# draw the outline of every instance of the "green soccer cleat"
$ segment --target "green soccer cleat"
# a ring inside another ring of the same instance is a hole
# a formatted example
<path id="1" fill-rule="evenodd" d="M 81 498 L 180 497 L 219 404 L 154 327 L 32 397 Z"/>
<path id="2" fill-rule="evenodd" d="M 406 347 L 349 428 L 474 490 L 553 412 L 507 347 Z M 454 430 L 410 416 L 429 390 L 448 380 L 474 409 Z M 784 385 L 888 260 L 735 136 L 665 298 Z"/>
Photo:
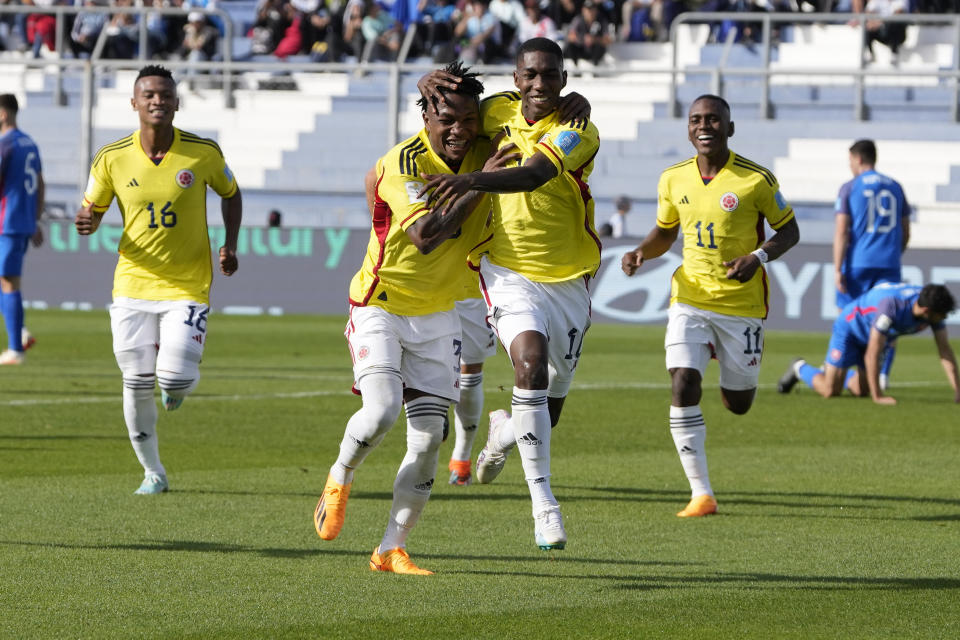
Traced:
<path id="1" fill-rule="evenodd" d="M 177 409 L 182 405 L 184 398 L 175 398 L 171 396 L 165 391 L 161 389 L 161 398 L 165 411 L 173 411 Z"/>
<path id="2" fill-rule="evenodd" d="M 564 528 L 562 516 L 558 507 L 553 507 L 540 512 L 535 517 L 535 539 L 539 549 L 546 551 L 555 550 L 564 550 L 567 539 L 566 533 Z"/>

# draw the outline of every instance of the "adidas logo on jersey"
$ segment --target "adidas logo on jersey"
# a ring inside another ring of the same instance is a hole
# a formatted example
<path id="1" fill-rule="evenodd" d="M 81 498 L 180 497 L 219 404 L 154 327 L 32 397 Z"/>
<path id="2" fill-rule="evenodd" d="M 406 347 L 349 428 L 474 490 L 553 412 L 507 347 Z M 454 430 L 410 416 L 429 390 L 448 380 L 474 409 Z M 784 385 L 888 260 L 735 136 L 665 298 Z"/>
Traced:
<path id="1" fill-rule="evenodd" d="M 385 291 L 381 292 L 377 297 L 377 299 L 384 301 L 388 301 L 387 295 Z"/>
<path id="2" fill-rule="evenodd" d="M 690 204 L 690 203 L 686 195 L 684 195 L 679 202 L 679 204 Z"/>
<path id="3" fill-rule="evenodd" d="M 138 181 L 134 177 L 127 185 L 127 187 L 138 187 L 139 185 Z"/>

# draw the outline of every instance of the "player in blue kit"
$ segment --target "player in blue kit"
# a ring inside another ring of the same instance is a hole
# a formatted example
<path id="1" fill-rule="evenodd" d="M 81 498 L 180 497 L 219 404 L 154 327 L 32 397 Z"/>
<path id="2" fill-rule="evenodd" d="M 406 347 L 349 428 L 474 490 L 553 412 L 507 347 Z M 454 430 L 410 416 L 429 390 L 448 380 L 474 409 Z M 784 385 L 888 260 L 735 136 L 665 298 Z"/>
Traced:
<path id="1" fill-rule="evenodd" d="M 794 361 L 778 383 L 778 391 L 787 394 L 800 379 L 825 398 L 841 395 L 845 383 L 855 396 L 869 396 L 878 404 L 891 405 L 896 404 L 895 398 L 885 395 L 879 384 L 879 374 L 882 355 L 888 341 L 898 336 L 917 333 L 930 326 L 932 330 L 942 366 L 954 391 L 954 402 L 960 403 L 960 390 L 956 358 L 950 345 L 944 320 L 955 308 L 955 300 L 944 285 L 928 284 L 922 288 L 906 284 L 882 283 L 846 305 L 835 322 L 823 369 L 819 369 L 800 359 Z M 847 376 L 847 369 L 857 366 L 857 373 Z"/>
<path id="2" fill-rule="evenodd" d="M 21 364 L 24 358 L 24 338 L 30 339 L 23 326 L 24 319 L 22 297 L 20 286 L 24 257 L 31 240 L 36 247 L 42 243 L 43 237 L 37 222 L 44 209 L 44 185 L 39 151 L 33 140 L 17 128 L 18 102 L 13 94 L 1 94 L 0 99 L 0 310 L 3 314 L 8 338 L 8 348 L 0 354 L 0 365 Z"/>
<path id="3" fill-rule="evenodd" d="M 833 246 L 837 307 L 841 309 L 851 301 L 882 282 L 901 283 L 901 256 L 908 243 L 910 234 L 910 208 L 900 184 L 890 177 L 876 171 L 877 150 L 873 140 L 862 139 L 855 142 L 849 149 L 849 165 L 854 178 L 841 186 L 835 205 L 836 225 Z M 895 341 L 889 341 L 880 377 L 881 387 L 886 388 L 886 382 L 894 357 Z"/>

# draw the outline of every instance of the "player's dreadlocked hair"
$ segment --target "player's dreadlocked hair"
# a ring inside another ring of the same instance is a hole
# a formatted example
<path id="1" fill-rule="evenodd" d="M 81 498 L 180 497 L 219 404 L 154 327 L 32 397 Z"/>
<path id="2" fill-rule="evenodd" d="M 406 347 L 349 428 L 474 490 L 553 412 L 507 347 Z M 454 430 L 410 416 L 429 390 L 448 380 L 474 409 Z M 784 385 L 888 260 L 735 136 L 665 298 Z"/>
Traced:
<path id="1" fill-rule="evenodd" d="M 454 61 L 449 63 L 444 67 L 443 71 L 462 79 L 455 90 L 450 90 L 442 87 L 437 89 L 443 94 L 451 93 L 469 96 L 473 97 L 477 102 L 484 89 L 483 85 L 478 79 L 479 73 L 469 71 L 469 67 L 465 66 L 459 61 Z M 421 97 L 416 103 L 420 107 L 422 112 L 426 113 L 428 103 L 426 97 Z"/>
<path id="2" fill-rule="evenodd" d="M 955 301 L 949 290 L 944 285 L 930 284 L 926 284 L 922 289 L 918 297 L 917 302 L 921 307 L 925 307 L 937 314 L 949 315 L 955 308 Z"/>
<path id="3" fill-rule="evenodd" d="M 135 81 L 135 82 L 145 77 L 157 76 L 173 80 L 172 72 L 163 66 L 157 65 L 147 65 L 141 68 Z"/>

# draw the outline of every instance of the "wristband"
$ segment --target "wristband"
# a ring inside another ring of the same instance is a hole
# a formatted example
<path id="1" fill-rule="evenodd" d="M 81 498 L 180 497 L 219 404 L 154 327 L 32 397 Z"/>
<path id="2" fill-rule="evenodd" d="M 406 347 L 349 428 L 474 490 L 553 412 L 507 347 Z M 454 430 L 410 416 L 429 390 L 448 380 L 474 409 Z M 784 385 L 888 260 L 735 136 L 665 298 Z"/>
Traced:
<path id="1" fill-rule="evenodd" d="M 757 256 L 761 264 L 766 264 L 769 259 L 767 254 L 761 247 L 751 252 L 753 255 Z"/>

